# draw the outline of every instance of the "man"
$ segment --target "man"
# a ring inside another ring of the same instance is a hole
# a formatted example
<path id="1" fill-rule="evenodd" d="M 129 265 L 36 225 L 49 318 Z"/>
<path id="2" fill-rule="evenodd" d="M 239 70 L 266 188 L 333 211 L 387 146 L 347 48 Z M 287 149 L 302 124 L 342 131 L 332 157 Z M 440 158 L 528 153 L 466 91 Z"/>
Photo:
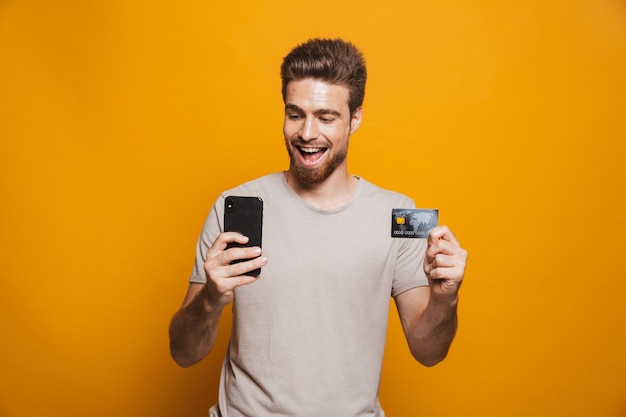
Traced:
<path id="1" fill-rule="evenodd" d="M 170 324 L 171 356 L 185 368 L 203 359 L 212 348 L 222 310 L 233 301 L 233 324 L 229 347 L 222 366 L 218 407 L 213 407 L 213 415 L 226 417 L 279 416 L 301 417 L 312 416 L 385 416 L 377 398 L 391 295 L 394 299 L 412 355 L 425 366 L 435 365 L 446 356 L 457 327 L 457 305 L 467 254 L 446 226 L 434 228 L 427 239 L 391 238 L 391 208 L 413 208 L 415 203 L 403 195 L 382 189 L 348 172 L 346 159 L 350 135 L 360 128 L 367 70 L 362 55 L 352 44 L 341 40 L 313 39 L 295 48 L 284 60 L 281 69 L 285 114 L 283 132 L 291 163 L 287 172 L 270 174 L 223 193 L 212 208 L 199 238 L 195 265 L 183 305 Z M 224 198 L 229 195 L 262 197 L 264 204 L 263 247 L 225 249 L 230 242 L 245 243 L 248 237 L 232 232 L 223 232 Z M 257 268 L 263 268 L 259 277 L 243 275 Z M 231 265 L 232 260 L 253 259 Z"/>

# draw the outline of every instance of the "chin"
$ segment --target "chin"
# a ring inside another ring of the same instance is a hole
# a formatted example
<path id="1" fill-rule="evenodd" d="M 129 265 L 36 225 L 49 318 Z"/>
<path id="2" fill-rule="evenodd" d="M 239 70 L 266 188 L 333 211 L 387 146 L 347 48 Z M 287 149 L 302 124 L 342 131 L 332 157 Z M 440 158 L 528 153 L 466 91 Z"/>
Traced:
<path id="1" fill-rule="evenodd" d="M 323 167 L 313 169 L 301 167 L 302 166 L 295 165 L 292 172 L 297 180 L 303 184 L 308 185 L 315 185 L 324 182 L 333 172 L 328 170 Z"/>

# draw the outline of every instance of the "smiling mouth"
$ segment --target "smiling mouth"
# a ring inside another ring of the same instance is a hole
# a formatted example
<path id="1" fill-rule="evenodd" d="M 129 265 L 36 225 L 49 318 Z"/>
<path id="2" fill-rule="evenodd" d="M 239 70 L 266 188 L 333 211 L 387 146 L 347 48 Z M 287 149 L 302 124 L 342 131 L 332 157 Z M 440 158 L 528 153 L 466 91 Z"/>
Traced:
<path id="1" fill-rule="evenodd" d="M 328 148 L 322 147 L 302 147 L 298 146 L 297 148 L 304 162 L 310 163 L 314 163 L 320 160 L 320 159 L 324 154 Z"/>

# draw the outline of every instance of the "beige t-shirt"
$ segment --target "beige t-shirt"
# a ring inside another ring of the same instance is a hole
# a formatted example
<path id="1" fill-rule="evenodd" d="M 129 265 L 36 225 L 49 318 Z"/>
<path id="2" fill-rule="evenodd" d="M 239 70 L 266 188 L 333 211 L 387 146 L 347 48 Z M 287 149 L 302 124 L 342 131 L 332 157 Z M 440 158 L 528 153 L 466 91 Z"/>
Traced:
<path id="1" fill-rule="evenodd" d="M 386 333 L 390 298 L 412 288 L 428 285 L 422 266 L 426 247 L 424 239 L 391 238 L 392 208 L 414 208 L 414 202 L 406 196 L 380 188 L 362 179 L 354 196 L 347 204 L 335 210 L 321 210 L 308 205 L 289 188 L 281 172 L 259 178 L 223 193 L 218 199 L 208 217 L 198 243 L 195 266 L 189 282 L 203 283 L 207 280 L 203 267 L 208 248 L 223 228 L 224 198 L 229 195 L 258 196 L 264 200 L 263 254 L 269 259 L 257 282 L 236 288 L 233 306 L 233 326 L 228 350 L 222 368 L 218 403 L 223 417 L 287 416 L 292 417 L 365 416 L 380 417 L 384 415 L 377 398 Z"/>

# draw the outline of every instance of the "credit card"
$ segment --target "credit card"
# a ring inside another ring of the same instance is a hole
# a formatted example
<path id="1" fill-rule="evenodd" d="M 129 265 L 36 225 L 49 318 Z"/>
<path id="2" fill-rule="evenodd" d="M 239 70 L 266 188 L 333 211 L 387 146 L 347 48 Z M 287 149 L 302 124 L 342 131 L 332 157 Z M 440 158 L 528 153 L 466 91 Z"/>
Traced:
<path id="1" fill-rule="evenodd" d="M 392 213 L 391 238 L 428 238 L 430 231 L 438 225 L 438 209 L 413 209 L 393 208 Z"/>

